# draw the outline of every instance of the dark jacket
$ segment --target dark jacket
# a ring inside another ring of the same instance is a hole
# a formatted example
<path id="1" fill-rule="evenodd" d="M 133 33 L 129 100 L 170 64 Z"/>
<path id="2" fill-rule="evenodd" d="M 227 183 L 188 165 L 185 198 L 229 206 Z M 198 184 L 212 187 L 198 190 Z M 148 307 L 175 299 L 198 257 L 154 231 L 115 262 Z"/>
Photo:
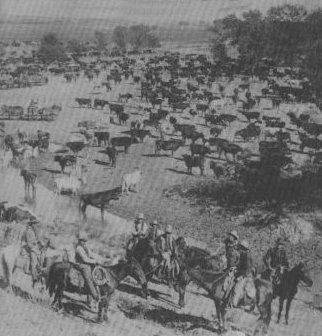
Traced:
<path id="1" fill-rule="evenodd" d="M 226 254 L 227 262 L 227 268 L 236 267 L 238 266 L 239 262 L 240 254 L 238 248 L 238 243 L 236 242 L 232 242 L 227 238 L 225 241 Z"/>
<path id="2" fill-rule="evenodd" d="M 269 268 L 277 268 L 283 266 L 288 268 L 289 267 L 289 263 L 288 261 L 286 252 L 284 248 L 277 249 L 279 248 L 275 247 L 274 248 L 270 248 L 267 252 L 264 258 L 264 264 Z"/>
<path id="3" fill-rule="evenodd" d="M 248 277 L 252 275 L 252 272 L 254 264 L 253 259 L 251 255 L 250 251 L 241 251 L 240 254 L 240 258 L 239 263 L 237 269 L 237 276 L 239 276 Z"/>

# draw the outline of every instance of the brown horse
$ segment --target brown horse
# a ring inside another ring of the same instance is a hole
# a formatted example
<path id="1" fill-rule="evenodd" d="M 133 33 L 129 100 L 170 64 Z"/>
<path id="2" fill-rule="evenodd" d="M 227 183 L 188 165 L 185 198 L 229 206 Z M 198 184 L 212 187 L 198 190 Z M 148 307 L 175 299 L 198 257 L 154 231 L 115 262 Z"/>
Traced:
<path id="1" fill-rule="evenodd" d="M 59 309 L 63 309 L 62 301 L 63 291 L 67 292 L 90 295 L 89 289 L 87 288 L 79 270 L 75 264 L 68 262 L 57 262 L 59 263 L 54 263 L 50 269 L 46 286 L 49 291 L 50 296 L 55 295 L 52 305 L 58 304 Z M 130 276 L 132 277 L 141 284 L 143 289 L 147 288 L 145 275 L 136 262 L 131 259 L 127 261 L 122 261 L 115 265 L 106 267 L 101 266 L 105 269 L 106 277 L 106 282 L 98 287 L 100 296 L 97 322 L 107 321 L 107 310 L 111 296 L 125 277 Z M 75 276 L 77 280 L 75 284 Z"/>

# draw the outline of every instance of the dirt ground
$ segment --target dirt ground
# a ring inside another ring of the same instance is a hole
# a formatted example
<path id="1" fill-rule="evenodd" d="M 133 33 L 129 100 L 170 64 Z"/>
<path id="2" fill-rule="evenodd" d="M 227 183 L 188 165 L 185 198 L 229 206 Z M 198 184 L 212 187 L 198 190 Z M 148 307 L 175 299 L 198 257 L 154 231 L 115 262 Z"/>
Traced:
<path id="1" fill-rule="evenodd" d="M 245 213 L 235 214 L 220 207 L 215 203 L 204 199 L 198 202 L 192 198 L 180 196 L 201 180 L 205 185 L 213 183 L 215 178 L 209 168 L 208 160 L 218 158 L 216 153 L 208 157 L 204 177 L 200 177 L 198 169 L 194 170 L 194 176 L 189 176 L 181 159 L 183 154 L 189 152 L 189 147 L 180 148 L 171 159 L 167 152 L 158 157 L 154 157 L 154 137 L 145 139 L 144 143 L 131 146 L 128 154 L 122 153 L 118 155 L 117 168 L 110 168 L 106 154 L 99 153 L 103 148 L 94 147 L 90 149 L 91 162 L 88 168 L 87 184 L 81 192 L 91 192 L 111 189 L 120 185 L 122 175 L 138 167 L 143 171 L 143 181 L 138 192 L 111 203 L 104 225 L 100 223 L 98 210 L 89 209 L 88 223 L 84 225 L 78 213 L 78 201 L 68 196 L 61 196 L 54 200 L 52 193 L 54 179 L 59 173 L 59 165 L 53 161 L 53 154 L 49 152 L 29 161 L 30 168 L 37 172 L 39 185 L 36 200 L 27 202 L 23 197 L 23 184 L 14 170 L 1 173 L 0 188 L 0 200 L 6 200 L 9 196 L 11 202 L 23 203 L 44 218 L 42 231 L 48 231 L 54 235 L 57 246 L 72 245 L 75 233 L 83 224 L 90 234 L 90 243 L 97 251 L 109 255 L 122 254 L 127 235 L 131 230 L 131 222 L 137 213 L 144 212 L 148 220 L 157 219 L 161 225 L 172 224 L 176 234 L 204 243 L 209 250 L 217 250 L 227 232 L 236 228 L 241 237 L 250 241 L 258 262 L 279 232 L 271 227 L 241 226 Z M 23 335 L 70 335 L 91 336 L 107 334 L 124 335 L 134 331 L 137 335 L 209 335 L 216 331 L 213 315 L 214 309 L 209 299 L 195 294 L 196 288 L 191 287 L 187 296 L 187 307 L 182 311 L 172 304 L 177 301 L 177 294 L 169 292 L 164 286 L 152 285 L 158 298 L 147 301 L 140 299 L 129 286 L 124 285 L 113 300 L 108 324 L 101 326 L 88 322 L 89 314 L 85 314 L 86 319 L 72 316 L 71 312 L 60 316 L 49 309 L 48 298 L 42 298 L 36 303 L 23 299 L 23 293 L 13 296 L 1 291 L 0 330 L 6 335 L 20 335 L 23 329 L 29 331 Z M 131 120 L 141 120 L 145 118 L 138 95 L 138 88 L 129 81 L 115 87 L 110 93 L 94 91 L 94 84 L 81 77 L 77 83 L 66 83 L 62 77 L 51 77 L 47 86 L 0 91 L 1 104 L 27 106 L 32 98 L 39 98 L 39 106 L 61 103 L 63 108 L 55 122 L 6 121 L 6 133 L 15 134 L 18 128 L 24 130 L 29 134 L 35 134 L 38 129 L 51 133 L 51 143 L 57 145 L 64 144 L 77 130 L 77 122 L 85 120 L 109 120 L 109 111 L 78 108 L 75 102 L 76 97 L 89 97 L 106 99 L 111 102 L 116 101 L 119 93 L 132 93 L 136 97 L 126 105 L 126 112 L 131 113 Z M 269 335 L 320 335 L 321 321 L 320 311 L 313 309 L 313 295 L 319 295 L 320 287 L 316 286 L 314 292 L 301 288 L 291 312 L 290 326 L 276 325 L 276 306 Z M 319 248 L 320 233 L 318 225 L 322 213 L 317 212 L 295 214 L 313 227 L 313 234 L 289 246 L 292 264 L 303 259 L 311 264 L 313 281 L 319 282 L 320 276 L 317 270 L 321 268 L 320 258 L 316 252 Z M 249 334 L 255 317 L 240 311 L 230 312 L 229 320 L 234 327 Z M 193 121 L 188 113 L 178 114 L 179 121 L 192 122 L 208 136 L 210 130 L 198 116 Z M 223 136 L 229 138 L 237 130 L 247 125 L 242 121 L 233 122 Z M 122 135 L 130 127 L 111 124 L 110 129 L 112 136 Z M 240 144 L 256 154 L 258 143 Z M 285 208 L 284 220 L 292 221 L 292 214 Z M 307 155 L 294 153 L 298 162 L 305 160 Z M 264 100 L 259 108 L 263 111 L 270 108 Z M 257 82 L 251 85 L 255 92 L 261 89 Z M 181 192 L 166 192 L 175 188 Z M 235 83 L 226 89 L 228 94 Z M 95 82 L 101 82 L 100 77 Z"/>

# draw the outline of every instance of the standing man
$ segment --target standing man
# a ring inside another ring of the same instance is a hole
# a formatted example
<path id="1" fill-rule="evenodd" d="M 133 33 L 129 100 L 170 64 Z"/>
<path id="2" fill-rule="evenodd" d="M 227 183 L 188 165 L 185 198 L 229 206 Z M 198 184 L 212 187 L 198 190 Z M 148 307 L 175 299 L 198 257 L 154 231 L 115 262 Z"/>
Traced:
<path id="1" fill-rule="evenodd" d="M 127 255 L 130 256 L 139 242 L 139 240 L 146 237 L 148 232 L 148 227 L 144 220 L 144 213 L 139 213 L 134 222 L 134 227 L 132 231 L 132 236 L 128 242 L 126 247 Z"/>
<path id="2" fill-rule="evenodd" d="M 35 225 L 39 223 L 39 221 L 35 219 L 31 219 L 28 223 L 25 231 L 22 237 L 22 240 L 24 243 L 25 248 L 29 255 L 30 259 L 30 266 L 33 284 L 33 288 L 35 288 L 38 281 L 39 271 L 39 264 L 40 248 L 41 244 L 38 233 Z"/>

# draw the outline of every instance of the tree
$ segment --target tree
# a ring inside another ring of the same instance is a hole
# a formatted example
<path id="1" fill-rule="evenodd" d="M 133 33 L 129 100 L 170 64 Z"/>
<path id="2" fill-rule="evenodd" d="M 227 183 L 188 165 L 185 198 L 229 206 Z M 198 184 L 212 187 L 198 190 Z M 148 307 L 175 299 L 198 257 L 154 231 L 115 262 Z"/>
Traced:
<path id="1" fill-rule="evenodd" d="M 40 48 L 38 52 L 38 56 L 48 62 L 52 62 L 66 57 L 65 51 L 63 45 L 54 33 L 49 33 L 44 36 L 41 41 Z"/>
<path id="2" fill-rule="evenodd" d="M 67 46 L 67 48 L 70 52 L 75 53 L 79 53 L 85 51 L 86 49 L 82 43 L 76 39 L 71 39 L 73 40 L 68 41 Z"/>
<path id="3" fill-rule="evenodd" d="M 154 48 L 160 46 L 160 44 L 159 40 L 156 36 L 152 34 L 149 27 L 144 25 L 134 25 L 129 28 L 128 39 L 129 43 L 132 45 L 135 50 L 137 50 L 141 48 Z"/>
<path id="4" fill-rule="evenodd" d="M 117 26 L 113 31 L 112 39 L 115 44 L 122 50 L 126 50 L 126 46 L 128 37 L 128 30 L 126 27 L 122 26 Z"/>
<path id="5" fill-rule="evenodd" d="M 106 49 L 105 48 L 107 44 L 107 38 L 106 34 L 100 31 L 95 31 L 94 34 L 94 36 L 97 48 L 100 50 Z"/>

